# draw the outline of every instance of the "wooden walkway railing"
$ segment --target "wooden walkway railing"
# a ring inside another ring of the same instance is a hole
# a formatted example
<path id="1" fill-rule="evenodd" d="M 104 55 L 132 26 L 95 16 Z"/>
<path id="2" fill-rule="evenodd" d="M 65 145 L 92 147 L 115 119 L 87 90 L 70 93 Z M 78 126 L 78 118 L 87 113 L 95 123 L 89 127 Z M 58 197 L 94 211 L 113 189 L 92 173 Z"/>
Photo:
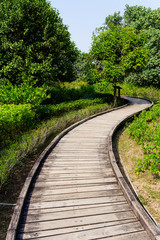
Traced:
<path id="1" fill-rule="evenodd" d="M 122 240 L 147 240 L 151 239 L 160 240 L 160 231 L 148 215 L 130 190 L 117 166 L 112 149 L 112 135 L 117 126 L 125 119 L 138 112 L 150 107 L 151 103 L 146 100 L 134 98 L 129 98 L 131 104 L 119 109 L 98 115 L 75 125 L 66 130 L 55 139 L 40 157 L 37 161 L 26 181 L 19 198 L 8 231 L 7 240 L 17 239 L 52 240 L 89 240 L 93 239 Z"/>

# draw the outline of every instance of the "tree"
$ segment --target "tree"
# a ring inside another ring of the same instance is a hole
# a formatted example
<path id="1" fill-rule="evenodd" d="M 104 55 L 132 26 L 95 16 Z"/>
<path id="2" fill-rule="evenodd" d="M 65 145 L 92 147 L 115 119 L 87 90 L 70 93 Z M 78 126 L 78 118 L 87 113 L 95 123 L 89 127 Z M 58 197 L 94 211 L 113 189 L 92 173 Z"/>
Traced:
<path id="1" fill-rule="evenodd" d="M 94 35 L 93 37 L 93 41 L 91 50 L 92 58 L 98 61 L 98 65 L 102 64 L 103 68 L 103 72 L 106 78 L 114 84 L 123 80 L 124 76 L 130 72 L 134 72 L 141 71 L 146 64 L 148 60 L 148 50 L 143 47 L 145 43 L 146 39 L 146 34 L 142 33 L 137 34 L 135 30 L 129 27 L 115 26 L 112 25 L 109 30 L 100 33 L 98 36 Z M 97 66 L 97 70 L 99 69 Z"/>
<path id="2" fill-rule="evenodd" d="M 70 35 L 67 28 L 63 23 L 58 13 L 55 9 L 51 8 L 50 3 L 45 0 L 2 0 L 0 7 L 0 79 L 7 80 L 14 84 L 19 84 L 25 81 L 41 86 L 44 82 L 51 86 L 56 81 L 71 81 L 74 77 L 74 68 L 73 64 L 77 56 L 77 50 L 74 43 L 70 39 Z"/>
<path id="3" fill-rule="evenodd" d="M 99 71 L 100 77 L 108 77 L 108 79 L 118 81 L 114 79 L 124 79 L 124 81 L 130 81 L 135 84 L 146 86 L 152 85 L 160 88 L 160 18 L 160 8 L 153 10 L 150 8 L 146 8 L 142 6 L 132 6 L 126 5 L 123 17 L 121 17 L 119 12 L 112 15 L 107 16 L 104 23 L 101 27 L 97 29 L 93 36 L 93 40 L 92 49 L 94 58 L 97 58 L 98 65 L 104 65 L 103 74 L 106 67 L 106 74 L 102 76 L 102 72 L 97 69 L 92 70 L 98 81 L 98 75 L 96 71 Z M 100 61 L 104 60 L 109 59 L 110 63 L 100 63 Z M 116 62 L 112 61 L 116 58 Z M 117 61 L 117 66 L 114 65 Z M 121 31 L 121 37 L 119 34 Z M 106 42 L 105 38 L 108 39 Z M 115 34 L 114 31 L 114 27 L 115 29 Z M 107 54 L 109 57 L 108 59 Z"/>
<path id="4" fill-rule="evenodd" d="M 132 72 L 139 72 L 143 69 L 146 64 L 148 60 L 148 50 L 143 47 L 145 43 L 146 39 L 146 34 L 142 33 L 137 34 L 133 28 L 129 27 L 124 27 L 120 25 L 116 26 L 112 24 L 108 30 L 100 33 L 99 35 L 93 35 L 93 41 L 91 51 L 92 58 L 97 62 L 97 67 L 96 69 L 106 81 L 111 82 L 115 86 L 123 80 L 125 76 Z M 103 66 L 101 70 L 99 66 Z"/>
<path id="5" fill-rule="evenodd" d="M 134 27 L 136 29 L 141 29 L 143 25 L 144 25 L 148 15 L 151 11 L 151 8 L 148 8 L 148 9 L 142 6 L 129 6 L 128 3 L 125 7 L 124 18 L 123 16 L 125 25 Z"/>
<path id="6" fill-rule="evenodd" d="M 120 12 L 115 12 L 114 15 L 110 15 L 106 17 L 104 25 L 106 29 L 109 29 L 110 27 L 110 25 L 118 26 L 122 25 L 123 18 L 124 17 L 120 16 Z"/>
<path id="7" fill-rule="evenodd" d="M 88 54 L 83 52 L 79 51 L 77 58 L 74 64 L 75 72 L 78 80 L 86 81 L 87 80 L 87 76 L 89 68 L 88 59 L 89 58 Z"/>
<path id="8" fill-rule="evenodd" d="M 140 6 L 132 6 L 126 5 L 126 8 L 124 14 L 124 21 L 126 25 L 134 27 L 134 29 L 138 32 L 145 32 L 148 36 L 146 41 L 145 48 L 150 50 L 150 57 L 148 62 L 144 69 L 143 69 L 141 73 L 135 74 L 128 77 L 129 81 L 132 79 L 132 83 L 133 82 L 140 85 L 145 85 L 149 86 L 152 85 L 158 87 L 160 87 L 160 37 L 160 8 L 153 10 Z"/>

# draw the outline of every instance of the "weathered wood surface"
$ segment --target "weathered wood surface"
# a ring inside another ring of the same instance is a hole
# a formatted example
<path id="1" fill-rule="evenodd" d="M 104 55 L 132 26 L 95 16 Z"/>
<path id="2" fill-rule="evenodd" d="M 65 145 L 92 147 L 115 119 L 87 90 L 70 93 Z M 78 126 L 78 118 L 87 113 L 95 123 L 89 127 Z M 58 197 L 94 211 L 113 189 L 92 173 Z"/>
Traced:
<path id="1" fill-rule="evenodd" d="M 124 194 L 112 168 L 108 152 L 108 134 L 115 125 L 128 116 L 145 108 L 150 106 L 150 103 L 144 100 L 132 99 L 132 105 L 126 107 L 112 112 L 107 113 L 90 120 L 75 128 L 63 137 L 45 160 L 43 165 L 31 186 L 30 190 L 27 196 L 17 234 L 16 239 L 55 240 L 87 240 L 91 239 L 124 240 L 146 240 L 151 239 L 132 209 Z"/>

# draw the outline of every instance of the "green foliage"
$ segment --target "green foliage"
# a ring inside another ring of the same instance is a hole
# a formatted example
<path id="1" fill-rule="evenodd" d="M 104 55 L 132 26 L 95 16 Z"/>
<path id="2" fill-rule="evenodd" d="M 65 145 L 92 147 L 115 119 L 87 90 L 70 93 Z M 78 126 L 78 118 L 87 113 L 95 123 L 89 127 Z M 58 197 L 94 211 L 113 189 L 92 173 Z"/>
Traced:
<path id="1" fill-rule="evenodd" d="M 122 87 L 121 92 L 122 95 L 138 97 L 142 97 L 150 99 L 151 100 L 155 102 L 153 103 L 157 103 L 160 102 L 160 93 L 159 89 L 152 87 L 142 87 L 136 86 L 129 82 L 130 83 L 126 83 L 119 85 Z"/>
<path id="2" fill-rule="evenodd" d="M 148 9 L 142 6 L 129 6 L 128 3 L 125 7 L 124 17 L 124 21 L 125 25 L 130 25 L 134 27 L 134 28 L 140 30 L 138 29 L 142 29 L 144 24 L 146 24 L 147 18 L 148 16 L 151 12 L 151 8 L 148 8 Z"/>
<path id="3" fill-rule="evenodd" d="M 30 103 L 35 106 L 37 106 L 41 104 L 41 102 L 48 98 L 47 94 L 48 86 L 47 88 L 44 84 L 42 87 L 34 87 L 29 84 L 30 83 L 25 82 L 17 86 L 18 85 L 13 85 L 12 83 L 8 82 L 5 84 L 1 84 L 0 87 L 0 103 L 7 104 L 26 104 Z"/>
<path id="4" fill-rule="evenodd" d="M 106 31 L 101 32 L 97 35 L 93 35 L 93 41 L 91 51 L 92 58 L 95 60 L 95 72 L 96 70 L 98 75 L 99 71 L 102 77 L 108 81 L 115 84 L 123 80 L 126 75 L 131 72 L 137 72 L 141 71 L 146 64 L 148 60 L 148 50 L 144 48 L 144 44 L 146 40 L 146 33 L 141 33 L 137 34 L 133 28 L 129 27 L 118 26 L 110 25 L 110 28 Z M 102 66 L 102 69 L 99 67 Z"/>
<path id="5" fill-rule="evenodd" d="M 34 125 L 35 116 L 35 112 L 32 109 L 32 108 L 31 104 L 21 104 L 17 105 L 11 104 L 10 105 L 4 104 L 5 105 L 0 105 L 0 146 L 3 147 L 7 144 L 12 140 L 13 141 L 16 137 L 17 136 L 28 129 L 28 128 L 32 128 Z"/>
<path id="6" fill-rule="evenodd" d="M 111 25 L 118 26 L 122 25 L 123 18 L 124 17 L 120 16 L 120 12 L 115 12 L 114 15 L 110 15 L 106 17 L 104 25 L 106 29 L 109 29 Z"/>
<path id="7" fill-rule="evenodd" d="M 75 101 L 65 102 L 59 104 L 53 105 L 41 105 L 21 104 L 17 105 L 13 104 L 6 104 L 0 105 L 0 146 L 3 147 L 11 143 L 9 142 L 13 141 L 20 135 L 24 132 L 32 128 L 37 126 L 39 124 L 40 120 L 42 120 L 63 115 L 71 111 L 73 111 L 84 108 L 87 106 L 92 106 L 97 104 L 108 103 L 112 103 L 112 96 L 110 95 L 97 94 L 97 97 L 99 96 L 99 98 L 94 98 L 88 99 L 80 99 Z"/>
<path id="8" fill-rule="evenodd" d="M 105 103 L 105 102 L 110 103 L 112 102 L 112 97 L 111 95 L 107 95 L 103 98 L 87 99 L 81 99 L 69 102 L 65 102 L 55 105 L 45 105 L 39 106 L 36 110 L 37 117 L 42 120 L 48 118 L 52 117 L 53 116 L 59 116 L 74 110 L 76 110 L 84 108 L 87 106 L 93 106 L 93 105 Z"/>
<path id="9" fill-rule="evenodd" d="M 91 69 L 92 82 L 100 81 L 97 75 L 100 73 L 100 78 L 106 79 L 114 83 L 123 81 L 127 82 L 131 82 L 140 86 L 151 86 L 160 87 L 160 43 L 160 8 L 153 10 L 140 6 L 132 6 L 126 5 L 124 15 L 120 17 L 120 12 L 115 13 L 106 17 L 105 22 L 100 28 L 96 30 L 93 36 L 93 40 L 91 52 L 92 56 L 96 63 L 96 69 Z"/>
<path id="10" fill-rule="evenodd" d="M 45 83 L 52 85 L 54 81 L 71 81 L 74 77 L 73 61 L 74 62 L 77 55 L 77 51 L 74 44 L 70 39 L 70 35 L 67 28 L 63 23 L 57 11 L 51 7 L 50 3 L 45 0 L 17 0 L 11 1 L 5 0 L 0 3 L 0 19 L 1 17 L 0 26 L 0 78 L 9 80 L 12 84 L 19 84 L 25 81 L 41 86 Z"/>
<path id="11" fill-rule="evenodd" d="M 67 87 L 60 85 L 62 86 L 51 88 L 50 88 L 48 92 L 51 96 L 51 98 L 49 98 L 42 103 L 45 104 L 57 104 L 59 103 L 71 101 L 81 99 L 92 99 L 102 97 L 102 98 L 104 97 L 103 95 L 96 92 L 94 88 L 94 86 L 88 85 L 83 85 L 79 87 L 74 87 L 76 86 L 70 85 Z M 77 86 L 78 86 L 78 81 L 76 85 Z"/>
<path id="12" fill-rule="evenodd" d="M 159 20 L 160 22 L 160 8 L 152 10 L 150 9 L 152 8 L 148 8 L 141 6 L 136 6 L 138 5 L 133 6 L 129 6 L 127 3 L 124 13 L 124 21 L 125 25 L 128 25 L 133 27 L 138 30 L 149 29 L 155 28 L 153 29 L 159 29 L 160 27 Z"/>
<path id="13" fill-rule="evenodd" d="M 89 60 L 89 55 L 87 53 L 79 52 L 78 56 L 74 64 L 75 72 L 76 76 L 76 80 L 79 81 L 83 81 L 87 82 L 88 78 L 88 70 L 90 69 Z"/>
<path id="14" fill-rule="evenodd" d="M 113 85 L 105 80 L 106 79 L 99 79 L 101 80 L 93 85 L 96 92 L 98 92 L 102 94 L 113 94 Z"/>
<path id="15" fill-rule="evenodd" d="M 135 74 L 134 73 L 134 78 L 131 74 L 126 80 L 131 81 L 141 86 L 148 86 L 152 85 L 155 86 L 160 87 L 160 70 L 159 66 L 160 60 L 160 49 L 159 45 L 160 39 L 160 8 L 159 8 L 155 10 L 151 10 L 149 7 L 148 9 L 144 7 L 140 6 L 132 6 L 126 5 L 124 16 L 125 25 L 134 27 L 138 32 L 145 32 L 148 36 L 147 41 L 145 45 L 145 48 L 150 50 L 150 56 L 149 60 L 147 64 L 144 68 L 141 73 Z"/>
<path id="16" fill-rule="evenodd" d="M 150 172 L 156 175 L 160 176 L 160 124 L 160 104 L 155 104 L 150 111 L 145 111 L 141 113 L 139 117 L 135 117 L 135 118 L 131 125 L 129 126 L 128 131 L 131 137 L 135 139 L 137 143 L 142 145 L 143 150 L 144 154 L 144 158 L 141 160 L 139 160 L 139 162 L 137 166 L 136 171 L 138 174 L 140 171 L 144 171 L 144 169 L 150 169 Z"/>

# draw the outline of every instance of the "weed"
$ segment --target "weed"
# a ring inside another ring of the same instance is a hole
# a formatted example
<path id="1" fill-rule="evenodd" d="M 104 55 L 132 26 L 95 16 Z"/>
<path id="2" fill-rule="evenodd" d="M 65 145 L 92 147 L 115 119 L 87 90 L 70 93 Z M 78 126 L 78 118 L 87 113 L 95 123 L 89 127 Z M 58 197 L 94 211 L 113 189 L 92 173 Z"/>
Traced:
<path id="1" fill-rule="evenodd" d="M 145 199 L 142 195 L 138 195 L 139 200 L 140 200 L 143 205 L 147 205 L 148 203 L 148 199 Z"/>

